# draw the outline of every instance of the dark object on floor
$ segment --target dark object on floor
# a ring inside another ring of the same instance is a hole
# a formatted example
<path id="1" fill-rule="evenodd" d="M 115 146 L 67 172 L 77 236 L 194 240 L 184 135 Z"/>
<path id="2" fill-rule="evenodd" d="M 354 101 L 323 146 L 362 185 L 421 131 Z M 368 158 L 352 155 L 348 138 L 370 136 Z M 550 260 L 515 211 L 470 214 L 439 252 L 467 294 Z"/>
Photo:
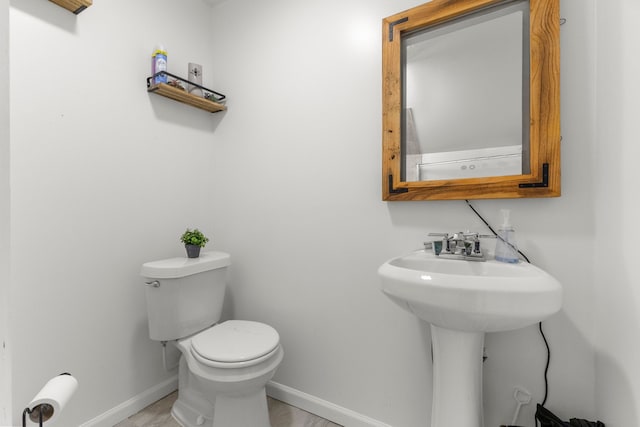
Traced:
<path id="1" fill-rule="evenodd" d="M 536 418 L 540 423 L 542 427 L 605 427 L 605 424 L 599 421 L 593 422 L 581 419 L 572 418 L 569 422 L 565 422 L 561 420 L 554 414 L 539 404 L 537 404 Z"/>

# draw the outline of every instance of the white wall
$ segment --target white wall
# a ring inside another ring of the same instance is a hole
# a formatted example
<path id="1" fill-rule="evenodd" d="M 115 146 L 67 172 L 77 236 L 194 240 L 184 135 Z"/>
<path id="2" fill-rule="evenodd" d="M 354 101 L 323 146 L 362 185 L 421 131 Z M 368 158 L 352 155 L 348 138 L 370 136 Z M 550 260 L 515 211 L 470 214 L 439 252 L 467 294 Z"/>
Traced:
<path id="1" fill-rule="evenodd" d="M 470 229 L 486 231 L 463 202 L 381 202 L 381 141 L 381 87 L 380 26 L 383 17 L 418 4 L 420 0 L 387 1 L 355 0 L 350 2 L 277 0 L 266 2 L 238 0 L 221 4 L 215 8 L 213 53 L 222 65 L 218 72 L 220 84 L 229 94 L 229 110 L 216 131 L 217 142 L 211 164 L 215 212 L 212 225 L 217 246 L 231 252 L 233 261 L 231 297 L 237 317 L 262 320 L 274 325 L 281 334 L 286 354 L 275 381 L 397 427 L 424 426 L 430 411 L 430 357 L 428 330 L 381 295 L 376 269 L 386 259 L 421 246 L 428 232 Z M 592 160 L 595 142 L 592 128 L 585 124 L 594 122 L 593 26 L 595 1 L 567 0 L 562 3 L 563 15 L 571 23 L 562 28 L 563 106 L 563 197 L 555 199 L 478 201 L 474 205 L 496 225 L 501 207 L 511 208 L 521 246 L 533 261 L 553 274 L 565 285 L 565 303 L 562 312 L 544 324 L 553 350 L 548 407 L 570 417 L 595 418 L 593 331 L 593 257 L 594 233 Z M 545 350 L 535 326 L 519 331 L 487 336 L 488 360 L 485 365 L 486 426 L 509 423 L 514 411 L 513 386 L 520 385 L 534 393 L 534 402 L 542 399 Z M 532 405 L 524 408 L 521 424 L 533 425 Z"/>
<path id="2" fill-rule="evenodd" d="M 640 5 L 635 0 L 615 0 L 598 5 L 598 79 L 597 106 L 598 128 L 597 162 L 594 171 L 599 178 L 596 186 L 597 238 L 597 267 L 595 276 L 597 297 L 597 392 L 598 409 L 607 427 L 640 425 L 640 284 L 635 268 L 640 258 L 640 247 L 637 243 L 639 234 L 636 221 L 640 216 L 640 204 L 637 199 L 637 162 L 640 155 L 638 120 L 640 113 L 639 84 L 640 66 L 637 45 L 640 33 L 637 23 L 640 19 Z"/>
<path id="3" fill-rule="evenodd" d="M 9 253 L 10 242 L 9 238 L 10 226 L 10 210 L 9 205 L 10 201 L 9 170 L 10 165 L 9 156 L 9 62 L 9 4 L 8 0 L 0 0 L 0 425 L 8 425 L 10 417 L 10 408 L 11 372 L 10 351 L 2 344 L 6 342 L 9 330 L 8 324 L 9 320 L 8 308 L 10 270 Z"/>
<path id="4" fill-rule="evenodd" d="M 98 2 L 77 17 L 46 1 L 22 0 L 10 8 L 11 127 L 11 200 L 4 166 L 0 178 L 0 227 L 8 228 L 7 209 L 12 211 L 11 295 L 13 348 L 13 409 L 15 416 L 48 378 L 67 369 L 79 378 L 80 388 L 60 424 L 73 427 L 170 378 L 162 369 L 158 346 L 147 339 L 144 299 L 137 273 L 141 261 L 182 253 L 176 238 L 185 226 L 199 225 L 213 238 L 211 248 L 230 251 L 234 263 L 229 301 L 235 317 L 267 321 L 281 332 L 286 357 L 275 381 L 397 427 L 423 426 L 429 415 L 431 373 L 428 330 L 381 295 L 375 269 L 387 258 L 418 247 L 430 231 L 485 230 L 462 202 L 380 202 L 380 22 L 383 17 L 418 4 L 422 0 L 276 1 L 234 0 L 220 3 L 211 15 L 200 0 L 179 3 L 155 0 Z M 612 427 L 638 424 L 638 297 L 631 269 L 638 250 L 634 243 L 637 208 L 631 201 L 635 193 L 632 155 L 637 153 L 635 122 L 638 61 L 633 50 L 639 9 L 631 0 L 614 0 L 596 11 L 596 0 L 562 0 L 562 62 L 563 196 L 557 199 L 477 201 L 474 205 L 495 224 L 502 206 L 512 209 L 520 245 L 533 261 L 556 276 L 566 288 L 563 312 L 544 323 L 553 350 L 548 407 L 563 417 L 600 418 Z M 540 401 L 545 352 L 535 327 L 487 336 L 488 360 L 485 365 L 486 426 L 509 422 L 514 409 L 513 386 L 524 386 Z M 151 46 L 160 40 L 168 47 L 170 68 L 182 73 L 189 61 L 202 62 L 207 83 L 229 95 L 229 112 L 213 116 L 145 92 Z M 532 404 L 524 409 L 520 424 L 532 426 Z M 0 159 L 9 154 L 6 139 L 0 132 Z M 0 36 L 6 33 L 3 4 L 0 0 Z M 603 249 L 620 241 L 626 255 Z M 7 104 L 0 104 L 0 121 L 8 122 Z M 597 394 L 593 343 L 598 345 Z M 183 208 L 198 199 L 196 212 Z M 609 266 L 615 266 L 615 280 L 608 279 Z M 600 54 L 597 78 L 595 46 Z M 7 72 L 0 66 L 0 83 Z"/>
<path id="5" fill-rule="evenodd" d="M 148 340 L 143 286 L 137 272 L 142 262 L 185 253 L 177 239 L 187 226 L 198 226 L 209 233 L 211 204 L 202 204 L 212 185 L 209 172 L 200 160 L 213 157 L 213 130 L 222 118 L 146 92 L 145 78 L 150 74 L 150 54 L 156 42 L 163 42 L 169 52 L 169 70 L 186 76 L 188 61 L 202 63 L 207 84 L 214 63 L 208 49 L 211 24 L 210 7 L 200 0 L 177 2 L 170 0 L 114 0 L 98 2 L 77 16 L 45 0 L 24 0 L 12 3 L 10 14 L 12 232 L 13 407 L 16 426 L 23 408 L 49 378 L 67 370 L 79 380 L 80 387 L 58 424 L 75 427 L 172 377 L 162 369 L 160 344 Z M 6 122 L 5 106 L 0 117 Z"/>

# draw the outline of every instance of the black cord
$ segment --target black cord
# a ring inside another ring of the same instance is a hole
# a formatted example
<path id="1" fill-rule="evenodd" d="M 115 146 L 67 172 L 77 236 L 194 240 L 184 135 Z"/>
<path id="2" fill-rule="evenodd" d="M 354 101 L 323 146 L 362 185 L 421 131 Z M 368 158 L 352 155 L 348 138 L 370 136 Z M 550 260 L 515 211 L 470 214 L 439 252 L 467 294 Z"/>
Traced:
<path id="1" fill-rule="evenodd" d="M 543 408 L 546 403 L 548 394 L 548 371 L 550 363 L 551 354 L 549 345 L 545 335 L 542 329 L 542 322 L 539 322 L 539 331 L 544 341 L 546 347 L 547 353 L 547 359 L 545 368 L 544 373 L 544 383 L 545 387 L 544 396 L 541 406 L 543 406 Z"/>
<path id="2" fill-rule="evenodd" d="M 550 364 L 551 353 L 549 344 L 545 335 L 542 328 L 542 322 L 539 322 L 539 331 L 542 337 L 546 347 L 547 354 L 547 358 L 544 373 L 544 397 L 542 401 L 541 406 L 545 405 L 547 400 L 549 387 L 548 384 L 548 371 Z M 469 201 L 465 199 L 465 201 L 469 207 L 482 221 L 495 236 L 500 239 L 505 243 L 510 244 L 501 237 L 472 205 Z M 518 253 L 525 259 L 527 263 L 532 263 L 525 254 L 518 249 L 517 248 Z M 538 426 L 538 421 L 539 420 L 535 419 L 535 425 Z"/>

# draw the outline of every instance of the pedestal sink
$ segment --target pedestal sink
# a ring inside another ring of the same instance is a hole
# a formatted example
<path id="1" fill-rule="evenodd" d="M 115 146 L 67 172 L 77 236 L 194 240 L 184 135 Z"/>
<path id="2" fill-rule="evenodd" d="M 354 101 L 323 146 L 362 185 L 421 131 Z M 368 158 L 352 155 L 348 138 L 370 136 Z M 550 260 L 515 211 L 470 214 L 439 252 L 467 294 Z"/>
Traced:
<path id="1" fill-rule="evenodd" d="M 378 270 L 382 284 L 382 290 L 391 300 L 431 325 L 433 356 L 433 394 L 431 427 L 483 427 L 482 398 L 482 358 L 485 333 L 518 329 L 542 321 L 561 309 L 562 291 L 560 283 L 550 275 L 534 265 L 526 263 L 508 264 L 492 260 L 481 262 L 440 258 L 431 252 L 420 250 L 387 261 Z"/>

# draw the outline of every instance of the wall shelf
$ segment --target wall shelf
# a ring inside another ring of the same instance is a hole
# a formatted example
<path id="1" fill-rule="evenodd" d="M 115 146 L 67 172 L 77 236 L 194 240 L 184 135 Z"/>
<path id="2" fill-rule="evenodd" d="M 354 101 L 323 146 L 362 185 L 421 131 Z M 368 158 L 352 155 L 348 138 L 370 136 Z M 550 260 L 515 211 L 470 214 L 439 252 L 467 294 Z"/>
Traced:
<path id="1" fill-rule="evenodd" d="M 92 0 L 48 0 L 72 12 L 77 15 L 88 7 L 92 5 Z"/>
<path id="2" fill-rule="evenodd" d="M 153 76 L 147 78 L 147 88 L 148 92 L 155 93 L 183 103 L 209 112 L 214 113 L 226 110 L 226 106 L 221 103 L 226 97 L 224 95 L 194 83 L 188 81 L 167 72 L 160 72 Z M 194 86 L 203 90 L 206 95 L 210 95 L 216 101 L 191 94 L 185 90 L 166 83 L 159 83 L 155 84 L 151 82 L 157 75 L 166 75 L 173 78 L 181 84 Z"/>

